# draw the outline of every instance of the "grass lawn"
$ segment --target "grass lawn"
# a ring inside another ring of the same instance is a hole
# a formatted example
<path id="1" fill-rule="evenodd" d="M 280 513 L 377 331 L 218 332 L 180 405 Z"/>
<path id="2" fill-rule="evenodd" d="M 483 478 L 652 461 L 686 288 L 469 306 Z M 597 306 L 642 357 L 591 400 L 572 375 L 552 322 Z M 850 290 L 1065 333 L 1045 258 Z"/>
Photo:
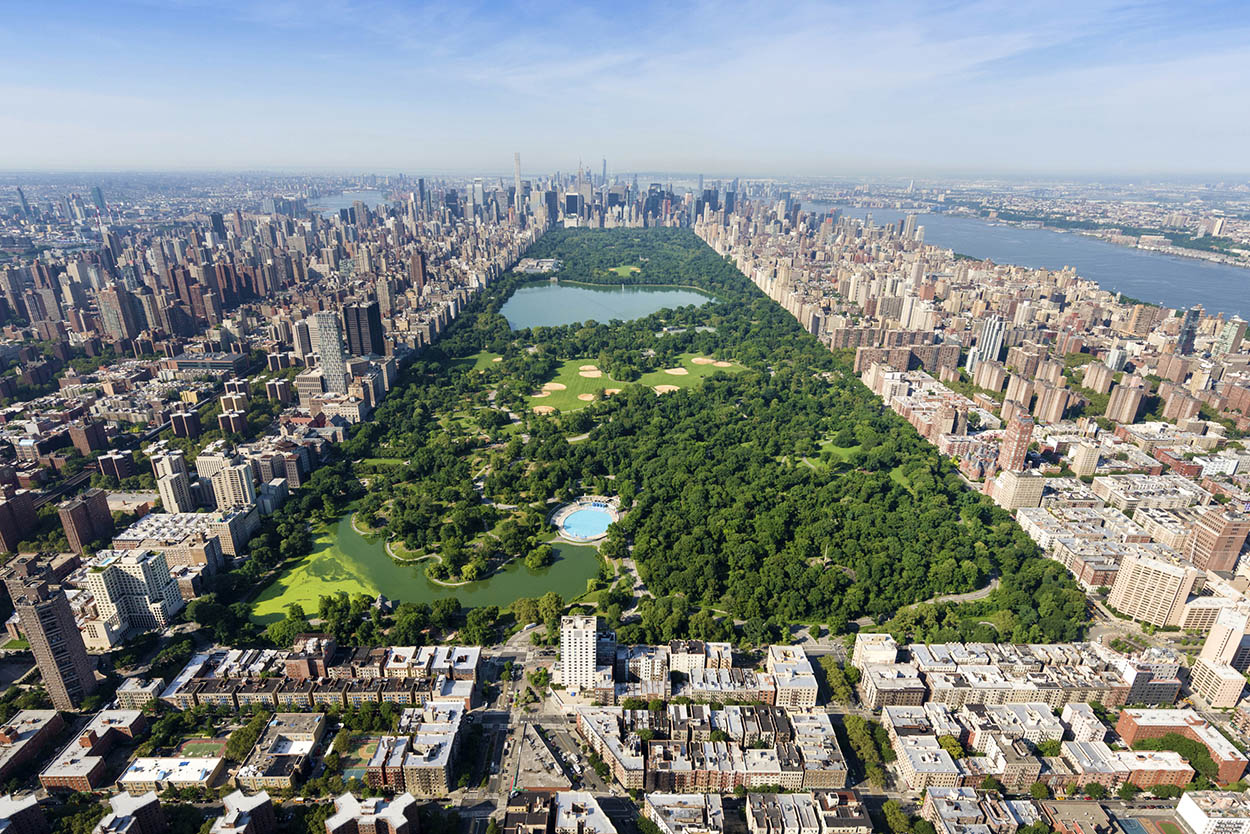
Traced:
<path id="1" fill-rule="evenodd" d="M 188 739 L 180 747 L 177 754 L 181 757 L 196 758 L 218 757 L 223 756 L 226 742 L 221 740 L 202 738 Z"/>
<path id="2" fill-rule="evenodd" d="M 843 447 L 835 445 L 832 440 L 821 441 L 819 447 L 822 453 L 828 451 L 836 459 L 840 462 L 847 462 L 852 454 L 860 450 L 861 446 L 858 444 L 847 447 Z"/>
<path id="3" fill-rule="evenodd" d="M 549 406 L 563 412 L 584 408 L 591 400 L 580 399 L 582 395 L 595 397 L 601 389 L 624 388 L 631 384 L 641 384 L 653 387 L 660 385 L 669 385 L 682 388 L 697 384 L 718 371 L 733 373 L 742 372 L 746 368 L 735 363 L 726 368 L 719 368 L 712 364 L 697 364 L 692 361 L 694 354 L 682 354 L 680 358 L 680 366 L 688 372 L 684 375 L 669 374 L 662 370 L 645 374 L 635 383 L 626 383 L 613 379 L 605 373 L 597 378 L 589 378 L 581 375 L 581 365 L 595 365 L 594 360 L 588 359 L 567 360 L 562 364 L 555 377 L 549 381 L 565 386 L 563 390 L 552 391 L 545 397 L 530 397 L 530 406 Z"/>
<path id="4" fill-rule="evenodd" d="M 28 641 L 22 638 L 11 638 L 0 647 L 1 648 L 11 650 L 25 650 L 30 649 L 30 645 Z"/>
<path id="5" fill-rule="evenodd" d="M 625 277 L 632 274 L 640 272 L 641 268 L 637 266 L 623 265 L 611 268 L 607 271 L 615 273 L 621 277 Z"/>
<path id="6" fill-rule="evenodd" d="M 366 465 L 406 465 L 407 461 L 399 458 L 385 457 L 375 457 L 371 458 L 363 458 L 360 462 Z"/>
<path id="7" fill-rule="evenodd" d="M 495 361 L 496 357 L 501 359 L 500 355 L 487 351 L 482 351 L 469 356 L 451 360 L 451 366 L 458 370 L 474 370 L 483 371 L 493 367 L 497 367 L 500 363 Z"/>
<path id="8" fill-rule="evenodd" d="M 1183 834 L 1182 830 L 1175 823 L 1168 821 L 1161 821 L 1156 824 L 1164 834 Z"/>

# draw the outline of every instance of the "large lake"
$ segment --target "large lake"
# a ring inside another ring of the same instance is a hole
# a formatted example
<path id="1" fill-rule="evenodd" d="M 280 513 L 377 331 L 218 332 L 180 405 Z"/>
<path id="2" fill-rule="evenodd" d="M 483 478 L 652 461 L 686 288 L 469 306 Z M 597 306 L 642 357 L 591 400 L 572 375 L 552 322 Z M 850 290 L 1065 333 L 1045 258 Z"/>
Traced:
<path id="1" fill-rule="evenodd" d="M 1073 266 L 1081 277 L 1096 281 L 1103 289 L 1177 309 L 1201 303 L 1208 313 L 1220 312 L 1250 317 L 1250 269 L 1211 263 L 1202 260 L 1147 252 L 1114 244 L 1071 232 L 1024 228 L 963 217 L 921 212 L 917 221 L 925 227 L 925 241 L 971 256 L 990 259 L 997 263 L 1052 269 Z M 844 215 L 863 219 L 870 214 L 875 224 L 899 223 L 909 212 L 885 209 L 861 209 L 817 201 L 803 204 L 806 210 L 822 212 L 839 207 Z"/>
<path id="2" fill-rule="evenodd" d="M 585 593 L 588 579 L 598 576 L 599 564 L 594 547 L 553 543 L 555 562 L 546 568 L 531 570 L 518 559 L 487 579 L 456 587 L 435 584 L 425 576 L 424 569 L 429 562 L 404 564 L 393 561 L 381 540 L 370 541 L 353 530 L 350 513 L 316 539 L 312 553 L 287 569 L 261 593 L 254 605 L 253 618 L 265 624 L 284 617 L 290 603 L 299 603 L 309 615 L 316 611 L 320 596 L 345 591 L 350 595 L 363 593 L 375 596 L 380 593 L 397 602 L 429 602 L 455 596 L 466 608 L 487 605 L 506 606 L 523 597 L 535 598 L 554 590 L 567 600 Z"/>
<path id="3" fill-rule="evenodd" d="M 516 290 L 503 306 L 501 312 L 514 330 L 543 326 L 560 326 L 593 320 L 600 322 L 638 319 L 663 309 L 707 303 L 712 297 L 708 294 L 685 288 L 629 285 L 619 286 L 597 286 L 564 284 L 545 282 L 523 286 Z"/>

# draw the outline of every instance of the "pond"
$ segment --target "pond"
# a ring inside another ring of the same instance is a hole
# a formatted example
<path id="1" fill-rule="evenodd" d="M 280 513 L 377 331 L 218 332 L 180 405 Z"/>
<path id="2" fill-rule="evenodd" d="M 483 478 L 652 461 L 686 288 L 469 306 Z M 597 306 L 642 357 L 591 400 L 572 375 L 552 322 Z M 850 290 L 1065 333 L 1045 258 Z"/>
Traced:
<path id="1" fill-rule="evenodd" d="M 425 562 L 414 565 L 397 564 L 386 552 L 382 540 L 370 541 L 353 530 L 350 513 L 318 535 L 311 553 L 284 572 L 261 593 L 253 607 L 253 618 L 264 625 L 285 616 L 289 604 L 298 602 L 309 615 L 317 610 L 319 597 L 344 591 L 350 594 L 364 593 L 374 596 L 380 593 L 397 602 L 432 602 L 440 598 L 455 597 L 466 607 L 493 605 L 504 607 L 523 597 L 537 598 L 553 590 L 567 600 L 586 592 L 587 580 L 598 575 L 599 564 L 594 547 L 552 542 L 555 562 L 546 568 L 531 571 L 518 559 L 487 579 L 452 588 L 431 582 L 424 574 Z"/>
<path id="2" fill-rule="evenodd" d="M 514 330 L 543 326 L 557 326 L 580 323 L 589 320 L 604 322 L 615 320 L 626 321 L 644 317 L 663 309 L 703 304 L 712 299 L 710 295 L 696 290 L 670 286 L 647 286 L 633 285 L 599 286 L 544 282 L 522 286 L 517 289 L 502 307 L 501 312 Z"/>

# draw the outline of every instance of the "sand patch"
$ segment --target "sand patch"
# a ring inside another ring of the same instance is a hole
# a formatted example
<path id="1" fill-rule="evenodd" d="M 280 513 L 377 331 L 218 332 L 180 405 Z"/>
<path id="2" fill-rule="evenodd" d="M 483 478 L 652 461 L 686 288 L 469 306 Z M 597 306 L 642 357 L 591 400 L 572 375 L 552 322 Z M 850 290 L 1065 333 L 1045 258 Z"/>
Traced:
<path id="1" fill-rule="evenodd" d="M 490 361 L 497 363 L 501 362 L 503 361 L 503 357 L 495 357 Z"/>
<path id="2" fill-rule="evenodd" d="M 549 397 L 552 393 L 548 391 L 541 391 L 531 395 L 532 398 L 542 398 Z"/>
<path id="3" fill-rule="evenodd" d="M 618 388 L 609 388 L 604 390 L 604 394 L 607 396 L 611 396 L 620 393 L 622 389 Z"/>
<path id="4" fill-rule="evenodd" d="M 566 390 L 567 386 L 564 384 L 556 382 L 549 382 L 542 386 L 543 390 L 548 392 L 555 391 L 561 391 Z"/>
<path id="5" fill-rule="evenodd" d="M 689 371 L 683 367 L 665 369 L 664 372 L 669 375 L 680 376 L 688 375 Z"/>
<path id="6" fill-rule="evenodd" d="M 681 387 L 673 385 L 658 385 L 653 387 L 657 394 L 664 394 L 679 391 Z"/>
<path id="7" fill-rule="evenodd" d="M 594 394 L 584 393 L 577 395 L 577 398 L 582 401 L 587 402 L 593 401 L 595 399 Z"/>
<path id="8" fill-rule="evenodd" d="M 581 370 L 578 375 L 584 378 L 594 379 L 601 378 L 604 374 L 599 370 Z"/>
<path id="9" fill-rule="evenodd" d="M 556 408 L 546 405 L 533 406 L 533 411 L 537 414 L 544 415 L 556 412 Z"/>
<path id="10" fill-rule="evenodd" d="M 699 356 L 700 357 L 694 357 L 690 360 L 693 364 L 700 365 L 708 365 L 713 364 L 714 360 L 712 358 Z"/>
<path id="11" fill-rule="evenodd" d="M 579 366 L 579 371 L 592 371 L 599 370 L 596 365 L 589 364 Z"/>
<path id="12" fill-rule="evenodd" d="M 714 361 L 714 367 L 725 368 L 732 367 L 732 363 L 727 361 Z"/>

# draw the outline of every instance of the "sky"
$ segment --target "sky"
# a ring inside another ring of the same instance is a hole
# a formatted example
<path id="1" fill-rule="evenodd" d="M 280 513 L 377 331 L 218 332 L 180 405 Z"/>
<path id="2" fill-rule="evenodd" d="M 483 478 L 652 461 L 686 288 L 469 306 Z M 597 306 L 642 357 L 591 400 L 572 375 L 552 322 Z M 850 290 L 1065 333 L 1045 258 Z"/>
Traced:
<path id="1" fill-rule="evenodd" d="M 8 4 L 0 21 L 0 170 L 288 170 L 510 172 L 515 150 L 526 174 L 573 170 L 579 159 L 596 171 L 606 157 L 610 173 L 682 171 L 727 175 L 1126 174 L 1247 173 L 1250 165 L 1250 2 L 1111 2 L 1107 0 L 987 2 L 660 2 L 399 2 L 395 0 L 44 0 Z"/>

